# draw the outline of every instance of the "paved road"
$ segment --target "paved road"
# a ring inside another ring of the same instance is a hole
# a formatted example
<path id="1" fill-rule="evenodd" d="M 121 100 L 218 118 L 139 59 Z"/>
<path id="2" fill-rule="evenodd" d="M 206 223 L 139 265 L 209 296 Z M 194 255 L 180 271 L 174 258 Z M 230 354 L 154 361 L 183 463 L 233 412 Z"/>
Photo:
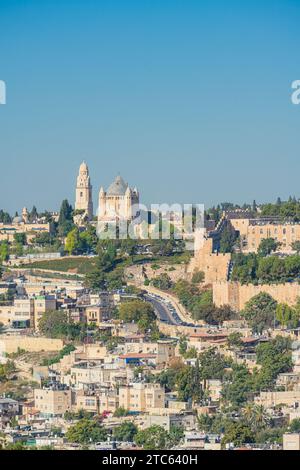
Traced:
<path id="1" fill-rule="evenodd" d="M 155 298 L 149 295 L 145 294 L 144 296 L 146 300 L 152 304 L 154 308 L 155 312 L 160 320 L 169 324 L 173 325 L 177 325 L 181 324 L 180 318 L 179 318 L 177 313 L 171 310 L 170 309 L 168 305 L 163 300 L 159 298 Z"/>

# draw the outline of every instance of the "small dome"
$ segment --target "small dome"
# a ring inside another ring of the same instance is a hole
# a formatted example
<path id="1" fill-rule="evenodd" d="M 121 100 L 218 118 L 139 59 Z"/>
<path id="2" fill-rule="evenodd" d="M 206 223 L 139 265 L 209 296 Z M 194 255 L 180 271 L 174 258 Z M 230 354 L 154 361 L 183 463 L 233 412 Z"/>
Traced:
<path id="1" fill-rule="evenodd" d="M 21 216 L 18 216 L 14 217 L 12 222 L 15 224 L 17 224 L 23 222 L 23 220 Z"/>

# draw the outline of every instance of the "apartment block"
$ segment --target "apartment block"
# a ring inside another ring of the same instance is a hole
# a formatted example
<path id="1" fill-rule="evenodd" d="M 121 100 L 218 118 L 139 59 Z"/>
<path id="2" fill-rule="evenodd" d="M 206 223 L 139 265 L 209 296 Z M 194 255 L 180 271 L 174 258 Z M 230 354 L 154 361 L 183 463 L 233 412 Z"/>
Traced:
<path id="1" fill-rule="evenodd" d="M 70 389 L 45 389 L 41 388 L 34 390 L 34 407 L 44 415 L 49 416 L 62 416 L 66 411 L 70 411 L 72 407 L 72 395 Z"/>
<path id="2" fill-rule="evenodd" d="M 142 383 L 132 383 L 132 384 L 119 388 L 119 406 L 134 412 L 149 412 L 153 408 L 164 408 L 165 404 L 165 392 L 163 388 L 158 384 Z"/>

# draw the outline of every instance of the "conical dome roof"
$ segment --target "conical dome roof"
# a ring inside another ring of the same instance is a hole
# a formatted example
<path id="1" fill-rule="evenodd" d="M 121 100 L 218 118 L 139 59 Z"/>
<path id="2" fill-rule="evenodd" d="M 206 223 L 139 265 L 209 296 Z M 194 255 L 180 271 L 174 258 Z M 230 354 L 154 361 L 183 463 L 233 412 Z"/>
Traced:
<path id="1" fill-rule="evenodd" d="M 107 191 L 107 194 L 110 195 L 120 196 L 125 195 L 128 185 L 123 179 L 120 175 L 118 175 L 113 182 L 109 187 Z"/>
<path id="2" fill-rule="evenodd" d="M 83 161 L 80 166 L 79 171 L 80 173 L 87 172 L 88 174 L 88 167 L 85 161 Z"/>

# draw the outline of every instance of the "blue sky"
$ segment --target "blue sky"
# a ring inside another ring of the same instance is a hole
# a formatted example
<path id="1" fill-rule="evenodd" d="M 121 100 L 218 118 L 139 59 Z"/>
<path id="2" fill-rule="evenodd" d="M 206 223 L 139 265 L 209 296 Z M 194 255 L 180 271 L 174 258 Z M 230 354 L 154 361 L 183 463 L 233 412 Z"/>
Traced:
<path id="1" fill-rule="evenodd" d="M 28 1 L 0 0 L 0 78 L 7 84 L 7 104 L 0 107 L 0 207 L 12 212 L 35 204 L 39 210 L 58 208 L 63 197 L 73 202 L 75 180 L 80 162 L 85 159 L 89 164 L 94 191 L 94 203 L 101 185 L 107 186 L 118 172 L 132 185 L 138 186 L 143 203 L 177 202 L 214 204 L 220 201 L 251 202 L 254 198 L 260 202 L 293 195 L 300 197 L 300 146 L 299 139 L 300 107 L 291 104 L 291 82 L 300 78 L 299 54 L 300 36 L 300 0 L 267 1 L 119 0 Z"/>

